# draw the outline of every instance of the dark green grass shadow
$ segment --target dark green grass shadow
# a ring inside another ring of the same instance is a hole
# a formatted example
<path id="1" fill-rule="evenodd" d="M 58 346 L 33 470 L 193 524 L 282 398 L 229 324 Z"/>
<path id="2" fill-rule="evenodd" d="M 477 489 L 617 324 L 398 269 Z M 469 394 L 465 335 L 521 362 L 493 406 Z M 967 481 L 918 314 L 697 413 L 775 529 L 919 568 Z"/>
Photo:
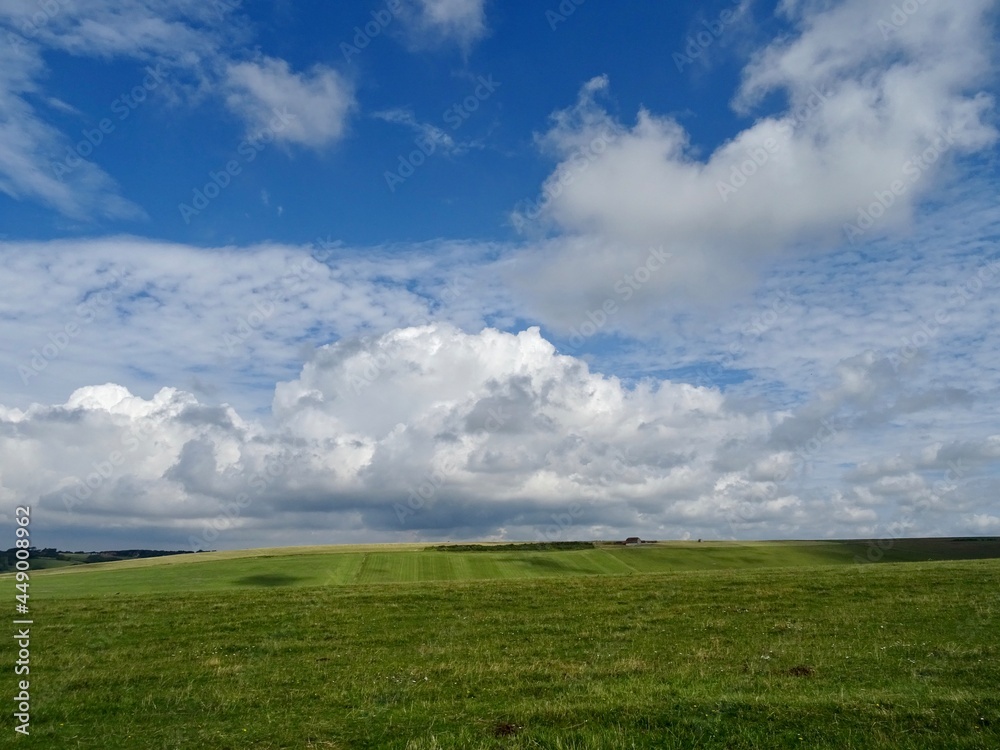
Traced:
<path id="1" fill-rule="evenodd" d="M 304 577 L 281 574 L 258 574 L 241 578 L 234 580 L 234 584 L 241 586 L 266 587 L 278 587 L 294 585 L 296 582 L 305 580 Z"/>

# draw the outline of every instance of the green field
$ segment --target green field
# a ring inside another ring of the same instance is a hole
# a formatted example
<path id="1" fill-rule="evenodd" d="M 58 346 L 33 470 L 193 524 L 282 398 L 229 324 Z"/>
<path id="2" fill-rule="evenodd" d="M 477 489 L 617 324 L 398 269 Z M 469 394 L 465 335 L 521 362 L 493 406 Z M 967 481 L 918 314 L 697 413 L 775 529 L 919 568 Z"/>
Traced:
<path id="1" fill-rule="evenodd" d="M 75 595 L 81 591 L 89 594 L 162 593 L 257 588 L 342 585 L 365 583 L 400 583 L 424 581 L 453 581 L 591 575 L 628 575 L 706 570 L 827 565 L 856 565 L 858 560 L 888 562 L 1000 558 L 1000 538 L 976 540 L 897 539 L 881 548 L 865 541 L 711 542 L 667 542 L 630 547 L 599 543 L 594 549 L 548 552 L 505 550 L 492 553 L 485 544 L 482 551 L 446 551 L 423 544 L 311 547 L 192 554 L 69 567 L 37 575 L 32 582 L 34 595 L 58 598 Z"/>
<path id="2" fill-rule="evenodd" d="M 1000 559 L 857 565 L 870 546 L 864 543 L 785 542 L 781 543 L 681 543 L 559 551 L 441 551 L 410 545 L 208 553 L 39 571 L 32 575 L 32 736 L 15 738 L 8 718 L 10 746 L 66 748 L 784 748 L 1000 748 Z M 881 560 L 996 556 L 996 541 L 895 540 Z M 12 638 L 3 657 L 12 664 Z"/>

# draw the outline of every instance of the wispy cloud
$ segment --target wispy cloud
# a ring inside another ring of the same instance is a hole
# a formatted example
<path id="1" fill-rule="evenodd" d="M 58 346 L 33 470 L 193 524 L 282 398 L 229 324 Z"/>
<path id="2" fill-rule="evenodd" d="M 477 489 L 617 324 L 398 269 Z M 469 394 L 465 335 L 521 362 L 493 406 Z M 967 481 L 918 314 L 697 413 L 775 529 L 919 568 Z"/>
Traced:
<path id="1" fill-rule="evenodd" d="M 51 12 L 40 12 L 36 4 L 23 1 L 8 3 L 0 10 L 0 20 L 8 41 L 0 52 L 0 104 L 7 116 L 0 130 L 0 189 L 15 199 L 37 200 L 78 221 L 141 218 L 144 210 L 122 196 L 114 179 L 101 166 L 97 137 L 105 140 L 119 119 L 112 101 L 105 118 L 110 125 L 86 142 L 78 145 L 47 120 L 29 98 L 42 93 L 38 82 L 47 72 L 42 55 L 50 49 L 80 57 L 137 61 L 137 84 L 143 81 L 151 62 L 170 81 L 154 87 L 164 102 L 196 102 L 208 95 L 220 99 L 243 120 L 250 134 L 258 133 L 275 115 L 275 110 L 288 113 L 289 124 L 276 133 L 279 140 L 312 148 L 322 147 L 338 140 L 355 105 L 352 86 L 334 70 L 320 64 L 305 72 L 293 72 L 286 61 L 267 57 L 251 61 L 241 60 L 240 45 L 252 37 L 246 23 L 231 5 L 131 0 L 122 3 L 98 2 L 79 6 L 53 3 Z M 66 111 L 67 105 L 47 96 L 49 106 Z"/>
<path id="2" fill-rule="evenodd" d="M 393 109 L 373 112 L 371 116 L 383 121 L 404 126 L 414 132 L 419 140 L 425 143 L 434 145 L 434 150 L 444 154 L 458 155 L 479 145 L 474 142 L 456 142 L 448 132 L 432 123 L 419 121 L 411 110 L 403 108 L 395 108 Z"/>

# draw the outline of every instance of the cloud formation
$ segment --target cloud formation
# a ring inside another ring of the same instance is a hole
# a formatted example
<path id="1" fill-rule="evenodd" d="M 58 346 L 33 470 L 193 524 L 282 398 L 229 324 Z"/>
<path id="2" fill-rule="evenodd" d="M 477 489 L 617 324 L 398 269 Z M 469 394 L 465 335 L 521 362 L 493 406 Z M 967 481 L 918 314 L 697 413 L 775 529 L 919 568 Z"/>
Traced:
<path id="1" fill-rule="evenodd" d="M 583 84 L 576 104 L 556 111 L 537 144 L 559 162 L 536 201 L 519 207 L 514 219 L 527 239 L 515 244 L 439 241 L 395 247 L 347 247 L 338 242 L 200 247 L 122 236 L 73 241 L 0 243 L 0 264 L 11 279 L 0 308 L 0 513 L 26 501 L 37 505 L 53 541 L 116 538 L 124 546 L 230 547 L 286 543 L 456 538 L 787 537 L 1000 533 L 996 372 L 1000 370 L 997 237 L 1000 219 L 989 180 L 948 181 L 966 157 L 993 144 L 989 7 L 980 0 L 946 11 L 926 3 L 905 17 L 859 2 L 788 1 L 780 5 L 791 32 L 750 59 L 732 104 L 753 121 L 706 155 L 695 150 L 682 121 L 643 109 L 629 125 L 610 113 L 611 80 L 600 75 Z M 319 150 L 343 138 L 355 102 L 350 82 L 324 64 L 299 71 L 283 60 L 259 55 L 248 62 L 232 50 L 249 34 L 232 15 L 222 24 L 215 5 L 138 1 L 89 5 L 86 15 L 67 8 L 0 52 L 0 101 L 12 115 L 0 127 L 0 189 L 17 198 L 42 198 L 68 217 L 133 213 L 108 176 L 84 158 L 59 179 L 44 170 L 73 144 L 43 122 L 42 106 L 75 115 L 39 87 L 46 52 L 125 59 L 173 76 L 156 89 L 177 103 L 215 97 L 256 134 L 279 109 L 294 115 L 277 135 L 287 143 Z M 423 43 L 470 45 L 485 34 L 484 2 L 420 2 L 402 19 Z M 380 116 L 440 141 L 447 152 L 465 147 L 398 108 Z M 19 0 L 0 11 L 15 30 L 32 7 Z M 708 322 L 693 313 L 711 302 L 725 312 Z"/>
<path id="2" fill-rule="evenodd" d="M 438 46 L 444 43 L 455 43 L 467 50 L 487 33 L 485 10 L 486 0 L 408 0 L 403 6 L 402 15 L 409 28 L 410 42 L 418 47 Z"/>
<path id="3" fill-rule="evenodd" d="M 308 73 L 293 73 L 287 61 L 271 58 L 264 58 L 259 61 L 233 64 L 227 68 L 227 84 L 232 91 L 226 98 L 227 105 L 248 123 L 248 137 L 254 137 L 266 129 L 272 129 L 277 140 L 317 148 L 336 141 L 343 135 L 347 118 L 356 105 L 352 86 L 337 72 L 323 65 L 314 66 Z M 280 128 L 270 126 L 277 119 L 281 124 Z"/>
<path id="4" fill-rule="evenodd" d="M 145 401 L 112 384 L 78 389 L 64 405 L 3 412 L 4 455 L 18 463 L 3 471 L 3 488 L 8 497 L 31 495 L 52 519 L 93 523 L 113 514 L 119 524 L 191 529 L 216 516 L 228 502 L 243 505 L 236 526 L 272 523 L 277 516 L 297 524 L 339 523 L 342 518 L 389 536 L 411 531 L 430 536 L 463 527 L 476 534 L 499 534 L 506 528 L 535 529 L 552 515 L 568 514 L 576 527 L 621 524 L 625 518 L 648 525 L 679 517 L 675 506 L 697 486 L 704 488 L 715 442 L 760 432 L 767 419 L 727 411 L 720 393 L 683 384 L 650 383 L 628 390 L 616 379 L 592 373 L 578 360 L 557 354 L 534 328 L 515 335 L 488 329 L 468 335 L 446 324 L 396 330 L 369 340 L 347 340 L 319 349 L 297 379 L 278 385 L 274 400 L 274 428 L 245 423 L 231 408 L 202 406 L 192 395 L 167 388 Z M 705 506 L 703 521 L 719 509 Z"/>
<path id="5" fill-rule="evenodd" d="M 67 393 L 83 385 L 112 380 L 133 387 L 172 386 L 209 393 L 238 381 L 241 385 L 228 397 L 239 409 L 255 409 L 268 401 L 275 382 L 292 374 L 315 346 L 343 337 L 379 334 L 388 330 L 446 319 L 465 327 L 483 326 L 486 315 L 500 304 L 501 291 L 477 283 L 481 272 L 468 259 L 482 257 L 487 249 L 463 243 L 436 243 L 426 248 L 367 248 L 362 254 L 324 237 L 306 246 L 267 244 L 249 247 L 200 248 L 127 236 L 92 240 L 0 244 L 0 268 L 19 281 L 0 302 L 0 350 L 10 366 L 0 371 L 0 389 L 8 405 L 27 405 L 31 400 L 61 401 Z"/>
<path id="6" fill-rule="evenodd" d="M 559 325 L 599 297 L 617 275 L 634 269 L 651 247 L 662 246 L 674 256 L 668 273 L 656 274 L 644 292 L 649 307 L 707 302 L 745 290 L 763 264 L 787 253 L 818 251 L 876 237 L 910 224 L 916 206 L 956 159 L 996 143 L 991 86 L 995 43 L 988 20 L 994 5 L 987 0 L 973 0 L 958 9 L 926 3 L 895 26 L 886 7 L 861 0 L 841 2 L 784 2 L 780 10 L 795 31 L 758 51 L 747 65 L 733 103 L 738 112 L 754 117 L 753 123 L 704 156 L 691 146 L 689 134 L 678 120 L 640 108 L 633 126 L 618 122 L 600 102 L 612 84 L 603 76 L 585 83 L 575 106 L 554 113 L 549 130 L 538 139 L 543 149 L 561 161 L 544 184 L 540 200 L 514 212 L 515 227 L 550 226 L 561 232 L 545 255 L 523 258 L 517 275 L 531 290 L 531 307 Z M 569 263 L 575 268 L 572 289 L 554 282 Z"/>
<path id="7" fill-rule="evenodd" d="M 632 530 L 652 537 L 753 535 L 766 528 L 779 536 L 878 533 L 880 524 L 903 518 L 916 530 L 933 531 L 942 518 L 962 516 L 962 529 L 989 528 L 989 485 L 965 486 L 996 458 L 999 437 L 929 444 L 917 454 L 888 456 L 881 465 L 868 461 L 818 488 L 807 480 L 822 465 L 844 465 L 845 433 L 856 429 L 890 391 L 876 376 L 885 363 L 871 357 L 842 364 L 838 386 L 797 412 L 748 408 L 716 389 L 648 379 L 628 387 L 617 378 L 592 372 L 583 361 L 557 353 L 535 328 L 512 334 L 488 328 L 471 335 L 445 323 L 393 330 L 376 337 L 344 340 L 318 349 L 296 378 L 275 388 L 271 425 L 243 419 L 232 407 L 203 404 L 191 394 L 167 387 L 145 400 L 114 384 L 78 388 L 63 405 L 0 410 L 0 494 L 7 507 L 29 496 L 55 530 L 114 527 L 188 542 L 194 549 L 262 543 L 276 530 L 310 540 L 344 541 L 360 531 L 382 539 L 615 537 Z"/>

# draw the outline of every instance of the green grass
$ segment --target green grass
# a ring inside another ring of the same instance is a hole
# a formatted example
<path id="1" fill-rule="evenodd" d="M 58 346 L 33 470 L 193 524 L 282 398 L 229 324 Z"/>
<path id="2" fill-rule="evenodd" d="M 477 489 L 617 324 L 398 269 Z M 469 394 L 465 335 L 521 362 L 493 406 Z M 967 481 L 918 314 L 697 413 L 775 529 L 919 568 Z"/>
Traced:
<path id="1" fill-rule="evenodd" d="M 207 562 L 118 563 L 36 573 L 32 577 L 32 735 L 24 747 L 117 748 L 797 748 L 1000 748 L 1000 560 L 867 565 L 845 563 L 865 545 L 790 544 L 671 545 L 548 552 L 446 553 L 416 548 L 268 551 L 265 556 L 218 553 Z M 889 552 L 926 555 L 933 546 L 897 544 Z M 11 663 L 12 639 L 3 639 L 2 656 Z M 691 570 L 691 555 L 700 555 L 707 569 Z M 800 567 L 818 558 L 834 564 Z"/>
<path id="2" fill-rule="evenodd" d="M 511 579 L 588 575 L 629 575 L 700 570 L 823 565 L 856 565 L 856 560 L 874 558 L 884 562 L 1000 557 L 1000 540 L 958 541 L 943 539 L 896 540 L 884 550 L 864 542 L 670 542 L 632 547 L 608 544 L 582 549 L 541 551 L 528 547 L 525 552 L 502 547 L 495 552 L 473 551 L 446 551 L 426 545 L 404 545 L 320 547 L 195 554 L 67 567 L 35 574 L 31 582 L 35 596 L 63 597 L 81 592 L 117 594 L 216 591 L 238 588 L 311 586 L 430 581 Z"/>
<path id="3" fill-rule="evenodd" d="M 32 558 L 31 565 L 34 570 L 58 568 L 75 566 L 81 564 L 78 560 L 61 560 L 53 558 Z"/>
<path id="4" fill-rule="evenodd" d="M 589 549 L 596 547 L 598 543 L 577 541 L 561 542 L 555 542 L 487 543 L 463 544 L 447 544 L 430 547 L 430 549 L 447 552 L 482 552 L 493 553 L 501 551 L 559 551 Z"/>

